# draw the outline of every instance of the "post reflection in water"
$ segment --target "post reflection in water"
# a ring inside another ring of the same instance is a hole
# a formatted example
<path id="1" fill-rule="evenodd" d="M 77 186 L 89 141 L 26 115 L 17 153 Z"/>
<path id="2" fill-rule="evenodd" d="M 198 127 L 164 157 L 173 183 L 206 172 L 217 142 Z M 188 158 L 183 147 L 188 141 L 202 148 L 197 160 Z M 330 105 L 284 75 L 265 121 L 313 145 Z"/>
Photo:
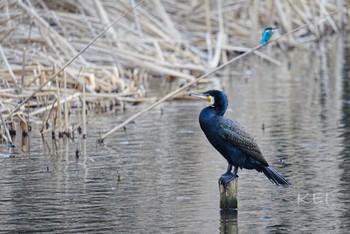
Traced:
<path id="1" fill-rule="evenodd" d="M 16 147 L 10 152 L 1 150 L 0 163 L 0 232 L 39 232 L 60 233 L 64 232 L 173 233 L 248 233 L 346 233 L 350 228 L 350 146 L 350 79 L 349 75 L 350 49 L 344 46 L 349 39 L 340 37 L 331 38 L 328 43 L 320 42 L 317 50 L 297 49 L 269 54 L 281 62 L 283 66 L 275 66 L 253 56 L 232 66 L 225 77 L 218 77 L 216 81 L 228 96 L 229 105 L 226 117 L 237 120 L 253 135 L 269 163 L 289 179 L 293 186 L 287 189 L 272 185 L 262 174 L 248 170 L 239 171 L 238 202 L 238 212 L 225 212 L 219 211 L 219 195 L 217 180 L 226 168 L 226 162 L 207 141 L 198 124 L 198 114 L 205 104 L 197 101 L 175 101 L 164 103 L 163 110 L 155 109 L 126 127 L 126 131 L 118 131 L 107 139 L 104 146 L 95 144 L 99 134 L 107 131 L 110 126 L 115 126 L 126 117 L 122 114 L 95 116 L 89 124 L 89 130 L 86 141 L 75 135 L 74 140 L 60 139 L 52 140 L 50 135 L 40 136 L 35 126 L 27 138 L 16 137 Z M 159 80 L 155 79 L 149 95 L 160 89 Z M 128 115 L 144 107 L 140 105 L 127 110 Z"/>
<path id="2" fill-rule="evenodd" d="M 235 234 L 239 233 L 238 230 L 238 218 L 237 220 L 238 211 L 236 210 L 221 210 L 220 213 L 220 233 L 224 234 L 228 233 L 231 234 Z"/>

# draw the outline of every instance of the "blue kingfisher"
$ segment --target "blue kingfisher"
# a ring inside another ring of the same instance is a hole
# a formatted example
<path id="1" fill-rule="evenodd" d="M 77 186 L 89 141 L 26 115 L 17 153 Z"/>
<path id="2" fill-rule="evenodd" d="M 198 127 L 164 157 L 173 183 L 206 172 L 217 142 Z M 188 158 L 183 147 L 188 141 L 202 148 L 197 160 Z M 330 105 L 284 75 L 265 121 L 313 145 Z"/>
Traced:
<path id="1" fill-rule="evenodd" d="M 278 28 L 279 27 L 269 27 L 271 26 L 265 28 L 263 33 L 262 34 L 262 42 L 263 46 L 266 46 L 271 37 L 272 37 L 274 30 Z"/>

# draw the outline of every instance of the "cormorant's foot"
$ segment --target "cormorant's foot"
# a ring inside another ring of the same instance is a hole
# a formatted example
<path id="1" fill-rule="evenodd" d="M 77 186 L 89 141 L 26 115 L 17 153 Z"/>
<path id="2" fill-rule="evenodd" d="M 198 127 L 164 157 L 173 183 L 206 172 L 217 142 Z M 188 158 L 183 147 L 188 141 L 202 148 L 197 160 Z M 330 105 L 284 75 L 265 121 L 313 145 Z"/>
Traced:
<path id="1" fill-rule="evenodd" d="M 219 179 L 219 185 L 221 184 L 225 187 L 223 188 L 227 188 L 227 186 L 229 183 L 230 182 L 236 178 L 237 177 L 238 179 L 238 175 L 230 172 L 226 172 L 224 175 L 223 173 Z"/>

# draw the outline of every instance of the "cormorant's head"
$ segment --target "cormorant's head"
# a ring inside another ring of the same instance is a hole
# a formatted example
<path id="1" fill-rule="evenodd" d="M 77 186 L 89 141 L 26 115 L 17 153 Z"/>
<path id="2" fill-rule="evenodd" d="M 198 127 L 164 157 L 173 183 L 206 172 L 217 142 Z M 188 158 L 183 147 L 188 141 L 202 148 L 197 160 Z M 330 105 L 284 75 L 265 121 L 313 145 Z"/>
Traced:
<path id="1" fill-rule="evenodd" d="M 228 105 L 228 101 L 226 96 L 222 91 L 216 90 L 209 90 L 205 92 L 197 94 L 195 93 L 191 93 L 190 96 L 198 97 L 203 99 L 207 101 L 211 104 L 211 107 L 215 109 L 218 113 L 223 115 L 224 114 L 226 110 Z"/>

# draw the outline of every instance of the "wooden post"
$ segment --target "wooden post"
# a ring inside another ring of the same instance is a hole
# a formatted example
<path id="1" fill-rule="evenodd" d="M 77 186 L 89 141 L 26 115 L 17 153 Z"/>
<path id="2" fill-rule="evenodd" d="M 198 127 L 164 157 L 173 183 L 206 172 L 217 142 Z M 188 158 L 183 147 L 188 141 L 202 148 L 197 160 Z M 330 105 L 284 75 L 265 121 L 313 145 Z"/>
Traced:
<path id="1" fill-rule="evenodd" d="M 220 209 L 237 209 L 237 199 L 238 183 L 238 179 L 236 176 L 236 178 L 229 182 L 227 186 L 225 187 L 221 182 L 221 177 L 219 180 L 220 200 Z"/>

